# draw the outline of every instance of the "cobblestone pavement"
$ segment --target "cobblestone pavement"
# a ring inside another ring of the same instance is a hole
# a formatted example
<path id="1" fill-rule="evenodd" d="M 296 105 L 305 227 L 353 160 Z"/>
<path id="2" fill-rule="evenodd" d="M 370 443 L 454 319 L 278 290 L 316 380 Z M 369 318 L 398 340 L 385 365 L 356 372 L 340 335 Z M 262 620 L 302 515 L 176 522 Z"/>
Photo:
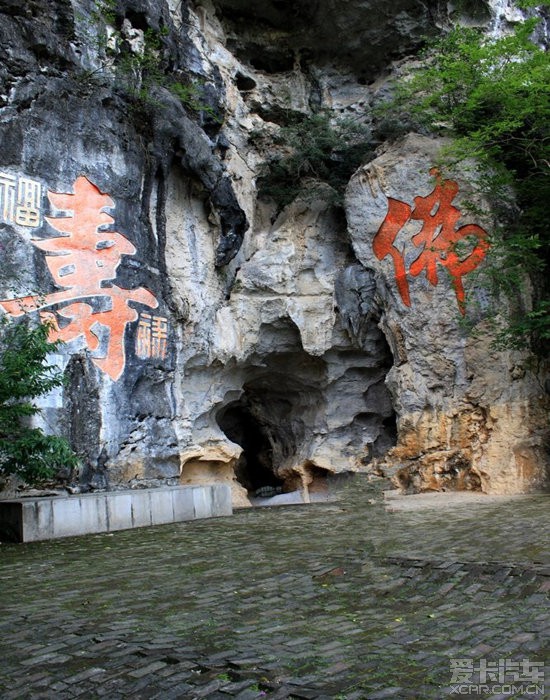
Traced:
<path id="1" fill-rule="evenodd" d="M 2 700 L 52 698 L 160 699 L 193 698 L 252 700 L 259 697 L 312 699 L 459 698 L 451 684 L 450 659 L 548 661 L 550 569 L 548 499 L 544 496 L 491 500 L 441 508 L 387 512 L 358 481 L 339 500 L 324 504 L 238 511 L 233 517 L 39 543 L 0 546 L 0 696 Z M 547 694 L 485 692 L 470 698 L 549 697 L 550 673 L 546 670 Z"/>

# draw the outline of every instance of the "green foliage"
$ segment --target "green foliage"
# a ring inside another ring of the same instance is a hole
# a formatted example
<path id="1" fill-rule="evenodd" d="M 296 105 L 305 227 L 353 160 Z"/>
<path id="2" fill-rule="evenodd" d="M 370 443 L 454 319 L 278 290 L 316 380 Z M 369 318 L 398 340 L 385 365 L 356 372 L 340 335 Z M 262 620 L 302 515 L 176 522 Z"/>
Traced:
<path id="1" fill-rule="evenodd" d="M 535 288 L 542 291 L 532 310 L 526 314 L 518 304 L 518 313 L 504 333 L 512 345 L 530 342 L 541 352 L 550 334 L 547 274 L 550 249 L 550 239 L 546 210 L 550 195 L 548 172 L 550 165 L 550 65 L 547 53 L 532 41 L 537 19 L 530 19 L 518 25 L 513 35 L 487 39 L 479 29 L 457 27 L 431 45 L 426 52 L 424 62 L 401 82 L 397 89 L 395 100 L 381 110 L 382 122 L 404 123 L 405 127 L 453 136 L 453 144 L 446 152 L 443 165 L 467 168 L 475 161 L 477 187 L 489 198 L 501 224 L 491 250 L 492 263 L 488 270 L 495 293 L 501 291 L 516 294 L 526 273 L 535 281 Z"/>
<path id="2" fill-rule="evenodd" d="M 525 9 L 529 8 L 540 7 L 550 6 L 550 0 L 517 0 L 518 7 Z"/>
<path id="3" fill-rule="evenodd" d="M 326 194 L 328 185 L 332 191 L 331 201 L 336 204 L 341 202 L 342 195 L 352 173 L 373 154 L 370 130 L 359 122 L 343 118 L 332 122 L 326 113 L 318 113 L 301 119 L 281 128 L 275 136 L 260 134 L 254 135 L 260 147 L 268 148 L 271 154 L 259 178 L 260 194 L 271 197 L 281 206 L 287 205 L 298 196 L 310 200 L 322 191 Z"/>
<path id="4" fill-rule="evenodd" d="M 142 48 L 132 48 L 120 27 L 122 22 L 116 12 L 117 4 L 116 0 L 102 0 L 91 14 L 92 20 L 98 29 L 98 33 L 90 37 L 99 55 L 104 57 L 100 72 L 104 75 L 114 73 L 116 86 L 131 98 L 137 107 L 145 108 L 150 107 L 161 108 L 162 104 L 154 96 L 155 88 L 162 87 L 170 90 L 188 110 L 198 114 L 202 114 L 214 121 L 221 122 L 220 117 L 204 98 L 204 86 L 198 81 L 179 81 L 169 69 L 165 56 L 165 38 L 169 32 L 167 26 L 157 29 L 149 28 L 144 31 Z M 85 73 L 82 79 L 87 80 L 97 77 L 97 71 Z"/>
<path id="5" fill-rule="evenodd" d="M 550 343 L 550 324 L 547 322 L 550 315 L 550 300 L 544 299 L 537 304 L 535 309 L 526 313 L 515 322 L 514 326 L 509 326 L 502 329 L 499 334 L 497 343 L 497 347 L 502 348 L 520 348 L 524 346 L 523 339 L 529 335 L 535 335 L 541 345 Z"/>
<path id="6" fill-rule="evenodd" d="M 49 328 L 46 324 L 31 328 L 25 320 L 16 324 L 9 324 L 3 319 L 0 325 L 0 475 L 18 474 L 30 484 L 51 477 L 60 467 L 77 467 L 77 458 L 64 438 L 44 434 L 41 429 L 28 427 L 25 420 L 41 411 L 31 401 L 64 383 L 57 367 L 45 364 L 46 356 L 58 347 L 59 343 L 48 343 Z"/>
<path id="7" fill-rule="evenodd" d="M 221 123 L 222 119 L 216 112 L 213 107 L 206 103 L 203 98 L 203 92 L 201 83 L 196 82 L 185 84 L 178 81 L 174 81 L 167 84 L 170 90 L 181 102 L 185 107 L 194 112 L 204 114 L 208 116 L 216 122 Z"/>

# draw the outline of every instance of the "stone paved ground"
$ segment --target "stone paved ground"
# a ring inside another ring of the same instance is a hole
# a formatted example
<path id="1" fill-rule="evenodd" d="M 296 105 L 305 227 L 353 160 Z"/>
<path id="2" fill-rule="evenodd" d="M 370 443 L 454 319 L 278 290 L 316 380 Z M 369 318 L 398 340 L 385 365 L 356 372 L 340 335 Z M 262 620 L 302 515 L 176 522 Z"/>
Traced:
<path id="1" fill-rule="evenodd" d="M 490 500 L 443 507 L 386 511 L 359 482 L 336 503 L 240 511 L 228 518 L 24 545 L 0 546 L 0 696 L 2 700 L 52 698 L 160 699 L 193 698 L 253 700 L 260 697 L 357 699 L 466 697 L 452 694 L 450 658 L 541 662 L 548 660 L 550 569 L 548 500 L 545 496 Z M 535 697 L 527 694 L 496 694 L 491 691 L 474 697 Z"/>

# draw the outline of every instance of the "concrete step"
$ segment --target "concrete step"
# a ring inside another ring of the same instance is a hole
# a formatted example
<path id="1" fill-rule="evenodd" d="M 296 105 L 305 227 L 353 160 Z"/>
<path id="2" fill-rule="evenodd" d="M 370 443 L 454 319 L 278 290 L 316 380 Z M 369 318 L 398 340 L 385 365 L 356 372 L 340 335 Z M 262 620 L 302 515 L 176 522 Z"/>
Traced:
<path id="1" fill-rule="evenodd" d="M 163 487 L 152 489 L 112 491 L 63 496 L 22 498 L 0 501 L 0 538 L 11 541 L 28 542 L 95 533 L 128 529 L 232 514 L 230 486 L 217 484 L 216 485 Z"/>

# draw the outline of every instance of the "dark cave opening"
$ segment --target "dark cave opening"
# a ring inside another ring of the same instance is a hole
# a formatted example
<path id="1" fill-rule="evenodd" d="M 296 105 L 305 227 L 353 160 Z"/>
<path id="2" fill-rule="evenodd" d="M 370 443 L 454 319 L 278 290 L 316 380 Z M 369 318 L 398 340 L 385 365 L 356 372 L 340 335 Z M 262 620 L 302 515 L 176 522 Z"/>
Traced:
<path id="1" fill-rule="evenodd" d="M 242 447 L 243 451 L 235 470 L 236 479 L 249 493 L 260 496 L 274 495 L 284 487 L 285 492 L 299 488 L 300 478 L 294 467 L 304 461 L 299 454 L 306 444 L 317 413 L 323 401 L 321 388 L 325 382 L 326 367 L 324 360 L 310 355 L 303 350 L 299 331 L 291 319 L 285 318 L 260 327 L 260 342 L 257 349 L 262 362 L 251 366 L 238 399 L 219 408 L 216 414 L 216 422 L 228 438 Z M 265 486 L 267 493 L 257 494 Z"/>
<path id="2" fill-rule="evenodd" d="M 273 451 L 266 426 L 261 424 L 260 420 L 253 415 L 245 395 L 244 399 L 233 402 L 222 409 L 217 416 L 217 421 L 221 428 L 230 440 L 238 444 L 244 449 L 235 471 L 237 479 L 242 486 L 250 493 L 267 486 L 277 489 L 282 487 L 283 481 L 274 474 Z"/>
<path id="3" fill-rule="evenodd" d="M 249 76 L 243 73 L 239 72 L 236 75 L 236 83 L 237 87 L 240 92 L 248 92 L 255 89 L 257 84 L 255 80 Z"/>

